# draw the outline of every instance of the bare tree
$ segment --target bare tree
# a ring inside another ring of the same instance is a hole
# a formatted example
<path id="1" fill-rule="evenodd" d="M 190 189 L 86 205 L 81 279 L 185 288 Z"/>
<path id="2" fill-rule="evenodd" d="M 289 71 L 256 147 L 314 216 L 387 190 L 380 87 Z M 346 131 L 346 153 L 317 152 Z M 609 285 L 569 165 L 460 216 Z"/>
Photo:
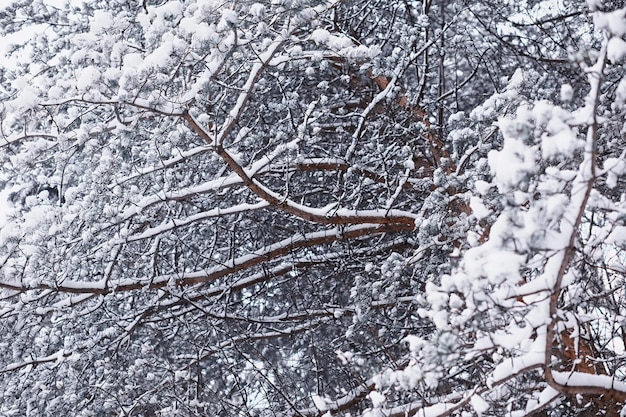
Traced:
<path id="1" fill-rule="evenodd" d="M 618 414 L 624 400 L 621 283 L 623 271 L 623 103 L 624 12 L 612 5 L 586 7 L 571 1 L 552 11 L 543 4 L 442 1 L 326 1 L 218 2 L 214 1 L 56 2 L 17 0 L 0 11 L 7 52 L 3 66 L 0 185 L 9 192 L 12 207 L 0 234 L 0 322 L 2 415 L 54 415 L 377 416 L 432 415 Z"/>

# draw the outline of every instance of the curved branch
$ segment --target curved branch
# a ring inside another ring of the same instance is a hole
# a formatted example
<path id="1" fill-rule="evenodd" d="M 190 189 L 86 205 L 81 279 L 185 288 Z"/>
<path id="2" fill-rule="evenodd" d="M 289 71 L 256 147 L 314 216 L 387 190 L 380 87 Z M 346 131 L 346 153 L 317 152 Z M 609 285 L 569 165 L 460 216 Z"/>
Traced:
<path id="1" fill-rule="evenodd" d="M 414 229 L 415 216 L 411 213 L 394 210 L 366 210 L 360 211 L 352 210 L 333 210 L 332 215 L 329 209 L 314 209 L 294 202 L 278 195 L 267 188 L 259 181 L 249 176 L 245 169 L 239 165 L 231 155 L 223 148 L 218 145 L 217 152 L 243 181 L 248 188 L 262 199 L 268 202 L 271 206 L 300 218 L 314 223 L 336 225 L 363 224 L 379 224 L 392 226 L 400 230 L 410 231 Z"/>
<path id="2" fill-rule="evenodd" d="M 32 290 L 53 290 L 61 293 L 80 294 L 96 294 L 100 295 L 144 289 L 159 289 L 169 286 L 184 287 L 211 282 L 228 275 L 242 271 L 275 259 L 298 249 L 317 246 L 343 240 L 386 233 L 403 231 L 402 225 L 379 225 L 365 224 L 341 229 L 337 228 L 295 236 L 288 238 L 250 254 L 241 256 L 232 260 L 225 264 L 202 271 L 191 273 L 169 274 L 154 278 L 141 280 L 129 279 L 114 283 L 108 284 L 103 280 L 96 282 L 66 281 L 57 285 L 43 283 L 32 287 L 26 287 L 19 283 L 0 282 L 0 288 L 21 292 Z"/>
<path id="3" fill-rule="evenodd" d="M 27 134 L 13 135 L 9 137 L 3 136 L 3 143 L 0 143 L 0 148 L 6 147 L 11 145 L 25 140 L 34 139 L 41 139 L 39 138 L 54 140 L 58 139 L 56 135 L 53 135 L 49 133 L 41 132 L 34 132 Z"/>
<path id="4" fill-rule="evenodd" d="M 547 328 L 544 363 L 546 382 L 556 390 L 565 394 L 603 394 L 626 400 L 626 385 L 619 389 L 614 387 L 612 378 L 605 376 L 585 374 L 584 384 L 580 382 L 578 377 L 573 379 L 563 377 L 563 373 L 553 371 L 551 366 L 552 356 L 552 345 L 556 337 L 556 328 L 558 324 L 558 304 L 562 289 L 563 280 L 575 253 L 575 245 L 578 231 L 597 176 L 596 167 L 596 147 L 598 124 L 598 108 L 601 92 L 602 76 L 606 63 L 608 38 L 606 35 L 596 64 L 587 70 L 590 89 L 587 107 L 580 110 L 589 112 L 587 135 L 583 159 L 576 177 L 572 183 L 571 200 L 569 205 L 564 214 L 562 223 L 563 235 L 568 236 L 568 245 L 553 258 L 555 265 L 546 265 L 547 270 L 552 266 L 557 268 L 556 276 L 549 281 L 552 285 L 552 291 L 549 301 L 549 315 L 550 323 Z M 597 381 L 598 385 L 588 384 L 589 380 Z M 606 377 L 610 380 L 612 384 L 606 385 Z M 570 376 L 576 376 L 579 372 L 573 372 Z"/>
<path id="5" fill-rule="evenodd" d="M 231 207 L 223 208 L 218 208 L 211 210 L 201 212 L 182 219 L 171 219 L 158 226 L 148 228 L 140 233 L 141 234 L 131 236 L 126 239 L 126 242 L 131 242 L 150 238 L 169 231 L 188 225 L 192 223 L 211 218 L 240 213 L 258 210 L 269 206 L 268 202 L 262 201 L 254 204 L 249 204 L 245 203 Z"/>

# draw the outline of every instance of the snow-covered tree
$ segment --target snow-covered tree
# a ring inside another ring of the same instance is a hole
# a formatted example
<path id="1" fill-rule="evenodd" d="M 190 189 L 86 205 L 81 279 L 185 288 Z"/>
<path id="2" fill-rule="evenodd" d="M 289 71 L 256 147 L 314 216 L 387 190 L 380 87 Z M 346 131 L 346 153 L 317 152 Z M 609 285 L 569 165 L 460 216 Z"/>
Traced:
<path id="1" fill-rule="evenodd" d="M 618 414 L 626 397 L 622 290 L 626 236 L 624 126 L 626 9 L 612 2 L 371 0 L 189 1 L 14 0 L 0 6 L 4 59 L 0 67 L 0 186 L 8 195 L 10 209 L 0 231 L 0 393 L 1 415 L 151 416 L 155 415 L 284 416 L 524 415 L 541 412 L 552 416 Z"/>

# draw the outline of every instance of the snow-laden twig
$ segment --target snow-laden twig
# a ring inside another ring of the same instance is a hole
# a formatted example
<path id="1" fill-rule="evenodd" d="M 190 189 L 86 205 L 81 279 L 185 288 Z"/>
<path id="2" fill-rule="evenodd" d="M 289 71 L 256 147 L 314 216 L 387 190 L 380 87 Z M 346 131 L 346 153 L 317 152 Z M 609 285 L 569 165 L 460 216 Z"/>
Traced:
<path id="1" fill-rule="evenodd" d="M 606 36 L 595 64 L 587 70 L 590 89 L 586 106 L 579 111 L 578 117 L 582 117 L 588 121 L 588 126 L 583 159 L 580 165 L 577 175 L 572 184 L 570 202 L 565 212 L 561 223 L 562 235 L 568 239 L 568 244 L 549 261 L 550 267 L 546 264 L 546 278 L 552 285 L 552 292 L 548 312 L 550 321 L 547 329 L 544 364 L 546 380 L 551 387 L 565 394 L 604 394 L 611 390 L 622 398 L 626 400 L 626 385 L 618 387 L 612 386 L 608 388 L 603 384 L 596 386 L 592 383 L 586 386 L 576 386 L 570 385 L 560 377 L 559 373 L 554 372 L 551 365 L 552 357 L 552 344 L 556 336 L 558 318 L 558 305 L 562 290 L 562 283 L 575 252 L 575 244 L 580 224 L 597 177 L 596 168 L 596 145 L 599 122 L 597 112 L 601 91 L 601 86 L 607 59 L 607 52 L 608 36 Z"/>
<path id="2" fill-rule="evenodd" d="M 157 289 L 172 285 L 176 287 L 185 287 L 213 281 L 224 276 L 245 270 L 271 260 L 275 260 L 297 249 L 331 243 L 336 241 L 374 235 L 396 230 L 393 226 L 365 224 L 327 230 L 293 236 L 248 254 L 233 259 L 221 265 L 201 271 L 182 273 L 168 274 L 153 278 L 139 279 L 126 279 L 108 283 L 104 279 L 95 282 L 67 280 L 58 285 L 42 283 L 33 287 L 26 287 L 20 282 L 0 282 L 0 288 L 23 292 L 35 289 L 54 290 L 61 293 L 83 294 L 87 293 L 96 294 L 107 294 L 144 289 Z"/>

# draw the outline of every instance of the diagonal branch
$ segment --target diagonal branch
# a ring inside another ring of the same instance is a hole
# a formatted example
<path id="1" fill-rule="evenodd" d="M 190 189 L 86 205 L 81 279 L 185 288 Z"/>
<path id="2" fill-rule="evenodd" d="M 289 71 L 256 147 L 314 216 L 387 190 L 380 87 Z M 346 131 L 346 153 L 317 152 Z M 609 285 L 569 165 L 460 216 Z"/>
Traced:
<path id="1" fill-rule="evenodd" d="M 551 365 L 552 357 L 552 345 L 555 341 L 558 322 L 558 303 L 562 290 L 563 280 L 575 253 L 575 244 L 578 231 L 597 176 L 596 167 L 596 146 L 598 125 L 599 121 L 597 114 L 601 92 L 602 76 L 606 65 L 608 37 L 606 35 L 598 58 L 595 65 L 587 69 L 590 90 L 586 107 L 581 110 L 581 116 L 588 112 L 588 128 L 583 160 L 572 186 L 571 199 L 569 206 L 564 215 L 562 227 L 564 235 L 568 236 L 568 246 L 561 251 L 551 260 L 553 265 L 547 265 L 545 269 L 551 269 L 550 266 L 558 267 L 556 274 L 553 281 L 552 291 L 549 301 L 549 312 L 550 322 L 547 329 L 544 364 L 546 381 L 552 387 L 563 394 L 574 395 L 579 394 L 606 395 L 619 401 L 626 401 L 626 384 L 615 381 L 613 377 L 577 372 L 568 373 L 554 372 Z"/>
<path id="2" fill-rule="evenodd" d="M 326 244 L 338 241 L 386 233 L 402 231 L 402 225 L 380 225 L 364 224 L 341 229 L 337 228 L 293 236 L 252 253 L 235 258 L 225 264 L 214 267 L 207 270 L 198 272 L 163 275 L 152 279 L 127 279 L 115 283 L 108 284 L 103 280 L 96 282 L 66 281 L 58 285 L 44 283 L 31 287 L 27 287 L 18 282 L 0 282 L 0 288 L 21 292 L 32 290 L 53 290 L 60 293 L 81 294 L 96 294 L 100 295 L 146 289 L 157 289 L 169 286 L 186 287 L 211 282 L 228 275 L 241 272 L 290 253 L 294 250 Z"/>

